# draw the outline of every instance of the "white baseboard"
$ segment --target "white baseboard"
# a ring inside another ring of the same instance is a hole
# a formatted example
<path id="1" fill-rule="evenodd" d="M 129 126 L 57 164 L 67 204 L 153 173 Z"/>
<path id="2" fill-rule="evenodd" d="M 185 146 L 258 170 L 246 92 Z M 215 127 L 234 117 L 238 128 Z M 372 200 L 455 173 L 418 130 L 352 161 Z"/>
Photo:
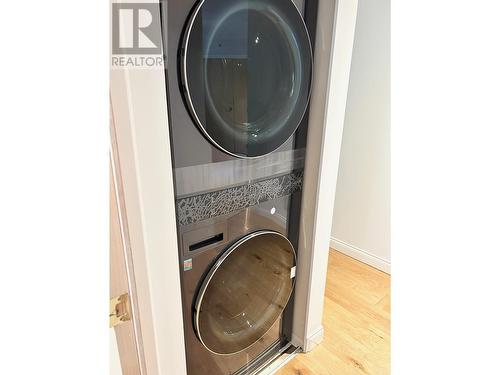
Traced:
<path id="1" fill-rule="evenodd" d="M 338 239 L 331 237 L 330 240 L 330 247 L 342 253 L 362 262 L 378 269 L 389 274 L 391 273 L 391 263 L 369 252 L 347 243 Z"/>
<path id="2" fill-rule="evenodd" d="M 301 347 L 304 352 L 308 352 L 310 351 L 315 347 L 320 344 L 324 337 L 324 330 L 323 326 L 320 326 L 317 330 L 308 337 L 304 342 L 300 339 L 294 335 L 292 335 L 292 345 L 296 346 Z"/>
<path id="3" fill-rule="evenodd" d="M 303 352 L 309 352 L 315 347 L 320 344 L 324 337 L 324 327 L 321 325 L 317 330 L 308 336 L 305 341 L 294 334 L 292 334 L 292 338 L 291 342 L 294 346 L 302 348 Z"/>
<path id="4" fill-rule="evenodd" d="M 324 337 L 324 329 L 322 325 L 316 332 L 309 337 L 308 337 L 305 345 L 303 349 L 305 351 L 303 352 L 308 352 L 321 343 Z"/>

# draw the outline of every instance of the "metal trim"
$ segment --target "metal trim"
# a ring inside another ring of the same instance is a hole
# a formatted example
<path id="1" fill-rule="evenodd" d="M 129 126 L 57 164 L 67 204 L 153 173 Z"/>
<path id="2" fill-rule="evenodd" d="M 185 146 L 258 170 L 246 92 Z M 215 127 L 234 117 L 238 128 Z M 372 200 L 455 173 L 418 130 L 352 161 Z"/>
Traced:
<path id="1" fill-rule="evenodd" d="M 233 374 L 231 375 L 252 375 L 257 374 L 270 362 L 284 351 L 287 350 L 291 343 L 287 343 L 283 347 L 281 338 L 277 340 L 250 362 L 245 365 Z"/>
<path id="2" fill-rule="evenodd" d="M 305 31 L 307 42 L 308 40 L 308 48 L 311 60 L 311 70 L 309 80 L 307 101 L 302 114 L 294 130 L 289 137 L 273 150 L 267 153 L 256 156 L 247 156 L 233 153 L 227 150 L 216 142 L 203 127 L 202 123 L 197 114 L 191 99 L 190 91 L 187 76 L 187 52 L 189 44 L 190 36 L 194 22 L 201 8 L 206 0 L 200 0 L 199 4 L 195 8 L 188 22 L 186 31 L 184 34 L 181 48 L 184 52 L 181 56 L 181 81 L 184 88 L 183 95 L 186 99 L 189 111 L 194 118 L 196 125 L 206 138 L 215 146 L 222 151 L 232 156 L 243 159 L 257 159 L 268 155 L 275 151 L 290 139 L 295 133 L 303 120 L 304 117 L 307 112 L 312 92 L 313 74 L 313 68 L 314 64 L 312 46 L 307 26 L 301 12 L 293 1 L 289 0 L 298 13 Z"/>
<path id="3" fill-rule="evenodd" d="M 290 342 L 288 345 L 273 356 L 270 360 L 266 362 L 253 372 L 248 375 L 255 375 L 259 374 L 263 375 L 267 374 L 268 375 L 273 374 L 280 369 L 295 357 L 298 353 L 302 352 L 302 348 L 293 346 Z M 282 357 L 288 354 L 289 355 L 285 358 Z"/>
<path id="4" fill-rule="evenodd" d="M 226 250 L 223 253 L 209 271 L 203 282 L 197 295 L 194 310 L 194 326 L 196 335 L 204 347 L 213 354 L 222 355 L 231 355 L 239 353 L 245 350 L 254 344 L 269 332 L 269 331 L 279 317 L 276 319 L 267 331 L 248 346 L 238 351 L 231 353 L 218 353 L 212 350 L 206 345 L 201 336 L 199 328 L 199 313 L 201 304 L 205 293 L 213 276 L 229 255 L 241 245 L 251 239 L 260 235 L 271 234 L 280 236 L 288 242 L 292 250 L 295 265 L 296 267 L 297 257 L 294 247 L 287 237 L 280 233 L 272 230 L 258 230 L 260 231 L 253 232 L 245 236 L 237 241 Z M 283 312 L 287 305 L 295 287 L 295 278 L 293 278 L 291 291 L 283 308 L 281 313 Z"/>

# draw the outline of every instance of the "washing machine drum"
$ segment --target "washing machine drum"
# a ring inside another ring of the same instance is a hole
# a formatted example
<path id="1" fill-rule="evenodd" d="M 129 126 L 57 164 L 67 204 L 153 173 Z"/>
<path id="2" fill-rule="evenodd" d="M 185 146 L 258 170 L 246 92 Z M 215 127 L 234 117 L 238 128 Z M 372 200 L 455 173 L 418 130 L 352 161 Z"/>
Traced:
<path id="1" fill-rule="evenodd" d="M 258 157 L 272 152 L 285 142 L 296 130 L 305 114 L 310 94 L 312 68 L 312 50 L 307 30 L 299 11 L 291 0 L 203 0 L 196 6 L 187 25 L 181 52 L 181 72 L 184 95 L 193 119 L 207 139 L 220 149 L 234 156 L 245 158 Z"/>
<path id="2" fill-rule="evenodd" d="M 294 284 L 296 256 L 293 247 L 287 239 L 279 233 L 271 231 L 259 231 L 251 234 L 238 241 L 227 249 L 208 273 L 200 289 L 195 303 L 194 324 L 197 335 L 203 345 L 212 352 L 218 354 L 232 354 L 242 351 L 256 342 L 267 333 L 281 315 L 291 295 Z"/>

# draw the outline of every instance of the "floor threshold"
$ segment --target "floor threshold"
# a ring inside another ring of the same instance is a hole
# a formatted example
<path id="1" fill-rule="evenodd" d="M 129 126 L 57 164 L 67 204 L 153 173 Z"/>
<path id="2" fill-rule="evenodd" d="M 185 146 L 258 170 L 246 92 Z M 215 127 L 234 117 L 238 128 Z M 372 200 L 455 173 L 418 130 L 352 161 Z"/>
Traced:
<path id="1" fill-rule="evenodd" d="M 277 353 L 276 357 L 272 359 L 259 370 L 256 374 L 261 375 L 270 375 L 275 373 L 284 366 L 295 357 L 299 353 L 303 350 L 299 347 L 290 346 L 288 349 L 281 353 Z"/>

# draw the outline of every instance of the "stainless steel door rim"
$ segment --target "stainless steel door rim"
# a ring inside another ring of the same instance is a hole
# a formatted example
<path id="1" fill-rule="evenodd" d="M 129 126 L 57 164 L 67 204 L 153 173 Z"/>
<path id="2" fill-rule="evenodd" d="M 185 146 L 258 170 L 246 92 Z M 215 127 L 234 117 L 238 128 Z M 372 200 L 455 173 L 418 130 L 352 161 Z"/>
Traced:
<path id="1" fill-rule="evenodd" d="M 283 49 L 284 53 L 274 59 L 265 57 L 242 59 L 245 71 L 240 78 L 234 78 L 234 69 L 241 65 L 237 58 L 225 58 L 236 54 L 227 52 L 218 59 L 232 62 L 223 69 L 219 67 L 211 70 L 230 75 L 224 89 L 218 88 L 219 95 L 226 95 L 228 90 L 232 90 L 229 95 L 234 100 L 233 105 L 222 105 L 220 100 L 214 100 L 211 94 L 206 94 L 211 86 L 207 80 L 207 64 L 217 59 L 206 57 L 210 54 L 204 50 L 211 49 L 204 44 L 206 39 L 212 40 L 218 29 L 212 32 L 212 38 L 205 37 L 208 30 L 199 30 L 202 16 L 207 17 L 202 10 L 203 6 L 216 0 L 201 0 L 195 8 L 187 25 L 183 40 L 180 57 L 183 92 L 187 106 L 195 123 L 204 136 L 215 146 L 226 153 L 236 157 L 249 159 L 261 157 L 271 153 L 292 137 L 306 112 L 311 92 L 312 70 L 312 48 L 306 26 L 299 11 L 292 0 L 274 1 L 282 11 L 284 7 L 294 22 L 286 23 L 277 11 L 274 20 L 266 22 L 275 26 L 266 34 L 260 36 L 256 28 L 255 44 L 274 38 L 280 39 L 274 44 L 268 42 L 267 52 L 272 51 L 274 46 L 288 44 Z M 257 13 L 251 6 L 262 6 L 260 0 L 242 2 L 231 0 L 231 6 L 236 9 L 245 9 Z M 267 69 L 258 69 L 268 63 L 273 66 L 291 65 L 281 74 L 273 74 L 270 70 L 266 79 L 265 73 Z M 263 91 L 277 103 L 261 102 L 255 98 Z M 190 59 L 196 62 L 191 76 L 198 75 L 190 81 L 189 63 L 188 58 L 192 54 L 197 56 Z M 233 108 L 234 103 L 240 103 L 242 109 L 235 116 Z M 235 84 L 242 91 L 246 91 L 243 98 L 235 94 Z M 266 85 L 265 89 L 258 88 L 280 76 L 281 81 Z M 228 110 L 216 110 L 217 103 Z M 254 121 L 247 121 L 252 112 L 255 116 Z M 225 21 L 219 21 L 216 27 L 220 29 Z M 272 9 L 273 1 L 268 1 L 268 8 Z M 250 20 L 246 30 L 243 26 L 241 33 L 250 28 Z M 230 112 L 231 121 L 224 117 Z M 264 20 L 270 17 L 258 15 Z M 225 79 L 214 79 L 215 83 Z M 289 30 L 288 34 L 280 29 Z M 219 32 L 224 36 L 229 33 Z M 265 114 L 260 116 L 254 113 Z M 245 51 L 250 51 L 250 46 Z M 248 72 L 254 70 L 253 74 Z"/>
<path id="2" fill-rule="evenodd" d="M 296 261 L 295 251 L 289 240 L 277 231 L 261 230 L 250 234 L 237 241 L 224 252 L 209 271 L 200 288 L 195 302 L 194 325 L 197 336 L 206 349 L 215 354 L 224 355 L 234 354 L 246 349 L 266 334 L 284 310 L 293 291 Z"/>

